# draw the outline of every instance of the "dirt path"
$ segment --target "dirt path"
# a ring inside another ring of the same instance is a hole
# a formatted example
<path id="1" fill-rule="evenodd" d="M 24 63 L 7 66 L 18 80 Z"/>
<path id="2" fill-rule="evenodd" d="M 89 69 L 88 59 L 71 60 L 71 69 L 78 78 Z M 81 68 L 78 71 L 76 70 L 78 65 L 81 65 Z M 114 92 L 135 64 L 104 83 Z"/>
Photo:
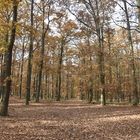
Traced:
<path id="1" fill-rule="evenodd" d="M 111 106 L 103 107 L 95 105 L 90 105 L 83 103 L 79 102 L 51 103 L 38 103 L 40 104 L 33 103 L 29 106 L 24 105 L 23 101 L 13 100 L 13 98 L 10 104 L 9 112 L 10 116 L 5 118 L 0 116 L 0 140 L 140 140 L 140 107 L 118 106 Z"/>

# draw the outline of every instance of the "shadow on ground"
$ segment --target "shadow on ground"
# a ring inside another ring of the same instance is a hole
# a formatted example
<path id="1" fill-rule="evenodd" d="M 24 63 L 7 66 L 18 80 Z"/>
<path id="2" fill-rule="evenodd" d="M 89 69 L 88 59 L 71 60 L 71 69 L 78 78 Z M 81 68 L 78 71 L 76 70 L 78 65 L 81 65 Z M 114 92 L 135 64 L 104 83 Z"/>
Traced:
<path id="1" fill-rule="evenodd" d="M 16 100 L 12 98 L 10 102 L 9 112 L 10 116 L 5 118 L 0 116 L 0 140 L 140 140 L 140 107 L 122 106 L 110 106 L 102 107 L 98 105 L 90 105 L 85 103 L 79 102 L 60 102 L 62 103 L 53 102 L 47 103 L 46 101 L 38 104 L 32 102 L 30 106 L 25 106 L 23 100 Z"/>

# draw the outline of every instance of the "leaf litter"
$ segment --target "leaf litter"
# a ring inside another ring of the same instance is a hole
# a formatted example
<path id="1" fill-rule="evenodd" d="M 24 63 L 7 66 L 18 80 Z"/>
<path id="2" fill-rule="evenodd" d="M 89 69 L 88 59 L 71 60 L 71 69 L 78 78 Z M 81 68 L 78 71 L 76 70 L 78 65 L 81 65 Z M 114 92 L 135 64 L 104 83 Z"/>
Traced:
<path id="1" fill-rule="evenodd" d="M 9 117 L 0 117 L 0 140 L 140 140 L 140 107 L 124 106 L 107 106 L 103 107 L 99 105 L 88 104 L 84 102 L 79 101 L 51 102 L 43 101 L 37 104 L 32 102 L 29 106 L 24 106 L 24 100 L 15 99 L 13 96 L 10 100 L 9 111 Z"/>

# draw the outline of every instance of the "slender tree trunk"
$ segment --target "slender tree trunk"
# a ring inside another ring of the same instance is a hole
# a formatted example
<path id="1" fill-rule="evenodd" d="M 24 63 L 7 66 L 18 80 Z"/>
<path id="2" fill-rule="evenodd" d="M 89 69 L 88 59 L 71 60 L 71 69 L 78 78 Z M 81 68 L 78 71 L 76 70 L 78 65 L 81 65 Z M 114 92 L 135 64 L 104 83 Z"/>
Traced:
<path id="1" fill-rule="evenodd" d="M 54 78 L 54 76 L 55 75 L 51 74 L 51 78 L 52 82 L 51 87 L 51 99 L 54 99 L 55 97 L 54 93 L 55 95 L 54 90 L 55 88 L 55 92 L 56 91 L 55 87 L 56 89 L 55 85 Z"/>
<path id="2" fill-rule="evenodd" d="M 0 108 L 0 115 L 5 116 L 9 115 L 8 114 L 8 109 L 9 99 L 11 88 L 11 75 L 12 59 L 12 52 L 15 40 L 16 31 L 16 27 L 15 23 L 17 22 L 17 11 L 18 7 L 17 3 L 18 4 L 16 0 L 13 0 L 13 17 L 12 26 L 10 38 L 9 45 L 8 43 L 7 50 L 5 56 L 5 80 L 6 84 L 5 87 L 3 100 L 2 100 Z"/>
<path id="3" fill-rule="evenodd" d="M 63 57 L 64 49 L 64 45 L 65 43 L 64 42 L 66 41 L 62 40 L 61 46 L 59 59 L 58 66 L 58 72 L 57 79 L 56 83 L 57 81 L 56 86 L 56 101 L 60 101 L 61 95 L 61 79 L 62 81 L 61 77 L 62 71 L 61 73 L 62 69 Z"/>
<path id="4" fill-rule="evenodd" d="M 112 48 L 111 43 L 111 34 L 112 34 L 110 29 L 112 29 L 108 27 L 110 26 L 108 22 L 107 38 L 108 47 L 109 53 L 109 85 L 112 86 L 112 65 L 111 52 L 111 46 Z M 113 100 L 113 93 L 110 89 L 109 91 L 110 95 L 110 102 L 114 101 Z"/>
<path id="5" fill-rule="evenodd" d="M 83 87 L 85 83 L 84 82 L 83 78 L 81 76 L 80 78 L 79 84 L 80 92 L 80 100 L 84 100 L 85 96 L 85 91 Z M 84 56 L 81 60 L 81 64 L 83 67 L 86 63 L 86 60 Z M 84 73 L 83 71 L 83 75 L 86 75 L 85 71 Z M 89 94 L 88 93 L 88 95 L 89 95 Z"/>
<path id="6" fill-rule="evenodd" d="M 42 0 L 42 6 L 43 12 L 42 10 L 43 14 L 42 25 L 42 30 L 41 45 L 41 54 L 40 52 L 41 56 L 41 59 L 39 67 L 39 74 L 38 87 L 36 99 L 36 102 L 39 102 L 39 99 L 41 90 L 42 78 L 43 64 L 44 57 L 45 45 L 45 37 L 47 32 L 49 28 L 49 23 L 50 23 L 49 19 L 50 9 L 50 4 L 49 7 L 48 16 L 47 14 L 48 18 L 47 16 L 48 20 L 48 24 L 46 30 L 45 27 L 45 2 L 46 1 Z"/>
<path id="7" fill-rule="evenodd" d="M 46 77 L 47 79 L 46 78 L 47 82 L 46 80 L 47 84 L 46 82 L 47 86 L 46 89 L 47 87 L 47 96 L 49 100 L 51 98 L 50 85 L 51 87 L 50 82 L 50 76 L 49 75 Z"/>
<path id="8" fill-rule="evenodd" d="M 74 98 L 74 80 L 72 78 L 71 83 L 71 88 L 70 97 L 73 98 Z"/>
<path id="9" fill-rule="evenodd" d="M 117 101 L 120 102 L 120 97 L 122 93 L 121 84 L 122 82 L 121 81 L 120 68 L 119 64 L 118 60 L 119 62 L 117 55 L 116 58 L 116 62 L 117 60 L 116 68 L 116 72 L 117 86 L 117 90 L 116 88 L 117 96 Z"/>
<path id="10" fill-rule="evenodd" d="M 92 65 L 90 67 L 90 75 L 88 83 L 88 102 L 91 103 L 93 99 L 93 70 Z M 90 63 L 91 65 L 92 63 L 92 56 L 89 56 Z M 88 39 L 88 45 L 90 48 L 90 43 Z"/>
<path id="11" fill-rule="evenodd" d="M 2 97 L 3 83 L 3 74 L 4 60 L 4 56 L 3 53 L 0 57 L 0 61 L 1 59 L 0 64 L 0 69 L 1 67 L 0 72 L 0 98 L 2 101 Z"/>
<path id="12" fill-rule="evenodd" d="M 32 59 L 33 47 L 33 14 L 34 4 L 34 0 L 31 0 L 31 27 L 30 38 L 29 53 L 28 63 L 27 70 L 27 75 L 26 90 L 26 105 L 29 105 L 30 97 L 30 93 L 31 83 L 32 69 L 32 62 L 31 64 Z"/>
<path id="13" fill-rule="evenodd" d="M 33 99 L 37 100 L 36 99 L 37 91 L 38 87 L 38 83 L 39 77 L 38 79 L 38 74 L 35 74 L 34 78 L 33 87 L 34 92 L 33 95 Z"/>
<path id="14" fill-rule="evenodd" d="M 25 38 L 23 41 L 22 48 L 22 55 L 21 62 L 20 71 L 19 84 L 19 96 L 21 100 L 22 94 L 22 83 L 23 77 L 22 79 L 23 75 L 23 71 L 24 61 L 24 55 L 25 49 L 24 42 L 25 44 L 24 40 L 25 42 Z"/>
<path id="15" fill-rule="evenodd" d="M 0 64 L 0 100 L 2 97 L 2 91 L 3 85 L 2 87 L 3 82 L 2 78 L 3 79 L 2 75 L 3 67 L 3 55 L 4 54 L 0 55 L 0 61 L 1 59 Z"/>
<path id="16" fill-rule="evenodd" d="M 84 93 L 83 89 L 84 83 L 82 77 L 79 82 L 80 94 L 80 100 L 84 100 Z"/>
<path id="17" fill-rule="evenodd" d="M 101 105 L 106 105 L 106 101 L 105 86 L 105 77 L 104 62 L 104 46 L 103 42 L 104 44 L 103 29 L 103 23 L 102 24 L 100 20 L 99 7 L 99 2 L 98 0 L 94 1 L 96 2 L 96 6 L 97 14 L 94 19 L 95 21 L 96 26 L 96 30 L 98 38 L 99 48 L 98 56 L 99 60 L 99 75 L 101 90 L 100 88 L 101 98 Z M 103 22 L 105 21 L 101 21 Z"/>
<path id="18" fill-rule="evenodd" d="M 93 70 L 92 63 L 93 59 L 92 61 L 92 55 L 90 54 L 89 58 L 91 66 L 90 64 L 90 75 L 89 79 L 88 92 L 88 99 L 89 103 L 91 103 L 93 99 Z M 88 42 L 89 49 L 90 51 L 88 52 L 91 52 L 90 37 L 89 35 L 87 42 Z"/>
<path id="19" fill-rule="evenodd" d="M 101 91 L 101 105 L 106 105 L 106 101 L 105 88 L 105 79 L 104 64 L 104 53 L 103 38 L 103 34 L 102 36 L 103 33 L 102 28 L 98 28 L 97 33 L 98 31 L 98 35 L 99 47 L 99 73 L 101 88 L 100 93 Z"/>
<path id="20" fill-rule="evenodd" d="M 138 105 L 139 101 L 138 93 L 137 82 L 136 71 L 135 58 L 134 53 L 134 49 L 131 33 L 131 29 L 129 17 L 128 12 L 127 5 L 125 0 L 123 0 L 125 11 L 127 25 L 128 37 L 129 44 L 131 48 L 131 56 L 132 70 L 133 85 L 133 105 Z"/>
<path id="21" fill-rule="evenodd" d="M 12 77 L 19 77 L 17 75 L 19 74 L 19 70 L 16 70 L 17 65 L 16 64 L 16 49 L 17 51 L 16 45 L 13 49 L 12 54 L 12 64 L 11 73 Z M 13 89 L 11 91 L 12 95 L 18 95 L 18 93 L 16 91 L 15 81 L 14 80 L 11 88 Z M 15 80 L 16 80 L 16 79 L 15 78 Z"/>
<path id="22" fill-rule="evenodd" d="M 4 83 L 5 85 L 4 81 L 6 77 L 6 69 L 5 71 L 6 67 L 6 53 L 4 53 L 2 58 L 3 60 L 2 61 L 1 74 L 1 101 L 3 101 L 4 94 L 5 92 L 5 88 Z M 7 32 L 5 38 L 5 43 L 6 41 L 8 45 L 9 39 L 9 32 Z M 10 21 L 10 19 L 8 19 L 7 22 L 8 24 Z"/>
<path id="23" fill-rule="evenodd" d="M 44 0 L 42 0 L 43 13 L 42 28 L 42 34 L 41 41 L 42 39 L 41 44 L 41 54 L 40 52 L 41 56 L 41 59 L 39 67 L 39 75 L 38 79 L 39 77 L 38 82 L 38 88 L 36 98 L 36 102 L 39 102 L 39 100 L 41 89 L 42 78 L 43 64 L 44 55 L 45 41 L 45 34 L 46 36 L 45 27 L 45 9 Z"/>
<path id="24" fill-rule="evenodd" d="M 68 100 L 69 98 L 69 73 L 67 73 L 66 76 L 66 91 L 65 100 Z"/>
<path id="25" fill-rule="evenodd" d="M 49 82 L 49 77 L 50 79 L 49 74 L 48 76 L 45 72 L 45 98 L 46 98 L 50 99 L 51 95 L 50 94 L 50 86 L 51 86 Z"/>
<path id="26" fill-rule="evenodd" d="M 89 103 L 91 103 L 93 99 L 93 81 L 92 77 L 93 79 L 92 75 L 89 80 L 89 88 L 88 93 L 89 91 L 88 95 L 89 93 L 89 98 L 88 99 Z"/>

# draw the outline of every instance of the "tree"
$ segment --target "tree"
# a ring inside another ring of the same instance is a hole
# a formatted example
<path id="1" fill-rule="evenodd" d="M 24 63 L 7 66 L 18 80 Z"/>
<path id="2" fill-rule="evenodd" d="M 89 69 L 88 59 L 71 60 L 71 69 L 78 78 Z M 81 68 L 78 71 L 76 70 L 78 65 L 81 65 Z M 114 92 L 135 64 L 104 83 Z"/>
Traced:
<path id="1" fill-rule="evenodd" d="M 58 37 L 59 41 L 58 39 L 59 44 L 58 57 L 57 75 L 56 80 L 56 100 L 59 101 L 60 101 L 61 97 L 61 90 L 62 86 L 61 88 L 62 82 L 62 76 L 63 64 L 64 66 L 63 61 L 64 55 L 66 48 L 66 47 L 71 40 L 73 36 L 73 34 L 74 34 L 77 27 L 76 23 L 72 21 L 67 19 L 67 14 L 65 17 L 61 16 L 60 15 L 60 19 L 57 22 L 59 28 L 58 32 L 60 35 Z M 62 25 L 62 22 L 65 18 L 65 21 Z M 62 14 L 60 13 L 58 14 L 63 15 L 63 12 Z"/>
<path id="2" fill-rule="evenodd" d="M 130 21 L 128 13 L 127 5 L 126 0 L 123 0 L 124 6 L 124 8 L 125 12 L 124 10 L 126 17 L 127 30 L 128 34 L 128 41 L 131 48 L 131 54 L 130 54 L 132 66 L 132 71 L 133 85 L 133 105 L 138 105 L 139 101 L 138 92 L 137 84 L 136 69 L 135 61 L 134 48 L 133 42 L 131 34 L 131 30 Z"/>
<path id="3" fill-rule="evenodd" d="M 21 99 L 22 93 L 22 87 L 23 75 L 23 71 L 24 61 L 25 47 L 25 37 L 23 38 L 22 50 L 21 63 L 20 68 L 20 72 L 19 76 L 20 74 L 19 79 L 19 92 L 18 90 L 19 93 L 18 94 Z"/>
<path id="4" fill-rule="evenodd" d="M 45 11 L 46 5 L 44 0 L 40 1 L 42 2 L 42 31 L 41 35 L 42 33 L 41 38 L 41 49 L 40 54 L 41 58 L 39 66 L 38 81 L 37 93 L 36 98 L 36 102 L 39 102 L 39 98 L 41 90 L 42 81 L 42 77 L 43 65 L 44 59 L 45 45 L 45 40 L 46 34 L 49 29 L 50 20 L 49 18 L 51 10 L 50 11 L 51 7 L 50 9 L 51 5 L 51 3 L 49 0 L 47 3 L 48 9 L 47 14 L 48 24 L 47 22 L 47 27 L 45 27 L 45 22 L 46 16 L 45 18 L 46 9 Z"/>
<path id="5" fill-rule="evenodd" d="M 71 10 L 68 6 L 68 2 L 64 1 L 65 4 L 68 9 L 76 18 L 76 19 L 86 27 L 90 29 L 94 37 L 95 34 L 98 41 L 98 62 L 99 72 L 100 86 L 101 100 L 101 104 L 104 105 L 106 104 L 105 84 L 105 71 L 104 64 L 105 66 L 104 57 L 104 33 L 105 25 L 106 21 L 110 20 L 109 18 L 109 14 L 113 11 L 112 7 L 114 7 L 114 1 L 107 1 L 89 0 L 81 0 L 83 1 L 79 1 L 79 4 L 77 4 L 77 2 L 74 3 L 78 5 L 79 5 L 80 8 L 80 3 L 83 4 L 81 6 L 81 8 L 84 4 L 84 7 L 78 10 L 77 10 L 78 8 L 74 11 L 78 11 L 79 12 L 75 12 Z"/>
<path id="6" fill-rule="evenodd" d="M 5 53 L 5 78 L 4 76 L 5 84 L 4 95 L 0 108 L 0 115 L 5 116 L 9 115 L 8 114 L 8 110 L 9 98 L 11 90 L 11 74 L 12 58 L 12 52 L 14 44 L 16 32 L 16 28 L 17 16 L 18 2 L 17 0 L 13 0 L 12 4 L 13 6 L 13 16 L 11 29 L 11 33 L 9 42 L 7 46 L 7 51 Z"/>
<path id="7" fill-rule="evenodd" d="M 31 64 L 32 59 L 33 47 L 33 21 L 34 13 L 33 15 L 34 10 L 33 12 L 34 8 L 34 0 L 31 0 L 31 12 L 30 10 L 31 14 L 30 16 L 31 16 L 30 22 L 31 26 L 30 33 L 30 38 L 29 51 L 28 64 L 27 71 L 27 75 L 26 90 L 26 105 L 29 105 L 30 97 L 30 93 L 31 83 L 32 69 L 32 62 Z"/>

